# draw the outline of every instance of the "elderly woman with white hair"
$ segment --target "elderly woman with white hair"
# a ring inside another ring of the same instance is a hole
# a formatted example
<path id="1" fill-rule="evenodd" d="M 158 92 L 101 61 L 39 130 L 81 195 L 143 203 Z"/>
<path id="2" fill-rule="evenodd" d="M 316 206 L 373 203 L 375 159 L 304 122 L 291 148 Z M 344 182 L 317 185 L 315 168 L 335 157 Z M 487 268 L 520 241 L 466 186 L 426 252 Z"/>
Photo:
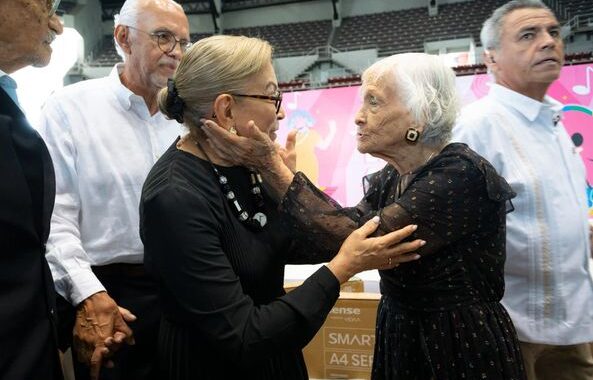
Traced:
<path id="1" fill-rule="evenodd" d="M 318 189 L 301 173 L 293 174 L 284 161 L 290 154 L 275 146 L 252 126 L 237 136 L 227 133 L 209 121 L 204 127 L 213 147 L 261 171 L 267 184 L 281 200 L 281 210 L 290 216 L 300 235 L 314 246 L 332 250 L 354 229 L 373 216 L 380 216 L 379 235 L 411 224 L 419 226 L 412 237 L 426 240 L 427 244 L 418 250 L 422 259 L 402 264 L 393 269 L 380 270 L 382 297 L 378 312 L 373 372 L 373 379 L 507 379 L 524 379 L 524 370 L 516 333 L 508 314 L 500 302 L 504 291 L 505 229 L 507 205 L 515 194 L 488 162 L 463 144 L 449 142 L 458 111 L 453 72 L 436 57 L 424 54 L 401 54 L 380 60 L 365 71 L 362 77 L 362 105 L 356 116 L 358 151 L 386 160 L 387 165 L 381 170 L 364 178 L 365 195 L 356 207 L 342 208 Z"/>

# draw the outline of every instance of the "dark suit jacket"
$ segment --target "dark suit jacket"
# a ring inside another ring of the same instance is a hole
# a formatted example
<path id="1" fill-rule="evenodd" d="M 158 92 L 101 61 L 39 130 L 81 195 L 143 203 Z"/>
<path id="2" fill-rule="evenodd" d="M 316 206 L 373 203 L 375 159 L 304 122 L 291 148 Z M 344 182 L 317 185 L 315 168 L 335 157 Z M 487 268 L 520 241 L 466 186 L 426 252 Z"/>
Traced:
<path id="1" fill-rule="evenodd" d="M 55 329 L 55 296 L 53 282 L 45 256 L 45 244 L 49 235 L 50 219 L 54 204 L 55 182 L 51 158 L 43 141 L 37 132 L 31 128 L 20 109 L 0 87 L 0 380 L 42 380 L 62 378 L 57 349 Z"/>

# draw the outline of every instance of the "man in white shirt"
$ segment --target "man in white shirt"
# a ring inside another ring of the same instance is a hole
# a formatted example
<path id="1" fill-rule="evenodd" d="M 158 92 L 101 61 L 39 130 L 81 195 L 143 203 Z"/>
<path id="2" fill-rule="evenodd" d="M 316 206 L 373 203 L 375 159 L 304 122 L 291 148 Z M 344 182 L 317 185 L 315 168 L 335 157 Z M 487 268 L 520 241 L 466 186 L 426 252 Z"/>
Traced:
<path id="1" fill-rule="evenodd" d="M 487 96 L 463 109 L 459 122 L 454 131 L 454 140 L 464 142 L 491 162 L 501 175 L 505 177 L 517 194 L 513 202 L 515 210 L 507 215 L 507 261 L 505 269 L 506 292 L 502 302 L 508 310 L 517 329 L 529 379 L 567 379 L 576 380 L 593 379 L 593 361 L 589 342 L 593 342 L 593 286 L 588 265 L 590 248 L 587 212 L 585 172 L 582 160 L 561 123 L 560 104 L 546 95 L 549 85 L 558 78 L 563 62 L 563 44 L 560 34 L 560 25 L 551 10 L 538 0 L 516 0 L 499 7 L 484 24 L 481 34 L 486 64 L 496 80 Z"/>
<path id="2" fill-rule="evenodd" d="M 158 110 L 157 93 L 173 75 L 183 53 L 189 46 L 189 22 L 181 6 L 172 0 L 127 0 L 115 18 L 114 41 L 125 63 L 116 65 L 108 77 L 78 83 L 67 87 L 47 101 L 43 111 L 39 129 L 47 144 L 55 165 L 56 179 L 56 204 L 52 218 L 47 257 L 55 282 L 56 291 L 76 309 L 76 321 L 73 310 L 63 318 L 74 324 L 73 348 L 78 359 L 75 368 L 77 380 L 87 378 L 90 374 L 87 366 L 113 354 L 113 349 L 125 342 L 136 345 L 123 347 L 106 365 L 101 371 L 100 379 L 157 379 L 156 367 L 157 339 L 160 311 L 156 285 L 143 271 L 143 248 L 139 235 L 139 220 L 138 207 L 142 185 L 148 172 L 159 157 L 182 131 L 178 122 L 167 120 Z M 124 312 L 118 312 L 118 306 L 128 309 L 138 318 Z"/>

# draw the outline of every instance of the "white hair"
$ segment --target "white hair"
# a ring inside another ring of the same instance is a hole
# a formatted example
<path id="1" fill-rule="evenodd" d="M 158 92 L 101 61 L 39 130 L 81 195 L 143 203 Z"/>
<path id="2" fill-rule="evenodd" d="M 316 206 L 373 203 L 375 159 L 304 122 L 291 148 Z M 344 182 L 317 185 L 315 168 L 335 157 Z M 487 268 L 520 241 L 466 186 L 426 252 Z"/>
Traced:
<path id="1" fill-rule="evenodd" d="M 415 122 L 424 127 L 419 141 L 425 145 L 439 146 L 448 142 L 451 137 L 451 132 L 459 111 L 459 102 L 455 85 L 455 75 L 452 69 L 446 66 L 440 57 L 423 53 L 397 54 L 377 61 L 364 72 L 362 77 L 364 86 L 365 81 L 370 80 L 376 83 L 379 80 L 392 80 L 391 85 Z M 392 73 L 391 78 L 386 74 Z"/>
<path id="2" fill-rule="evenodd" d="M 548 11 L 553 14 L 552 10 L 539 0 L 513 0 L 496 9 L 489 18 L 485 21 L 481 30 L 480 37 L 481 42 L 484 49 L 495 49 L 499 47 L 502 31 L 502 26 L 504 17 L 515 10 L 522 9 L 527 9 L 531 8 L 536 9 L 543 9 Z"/>
<path id="3" fill-rule="evenodd" d="M 143 8 L 150 0 L 126 0 L 123 4 L 118 14 L 114 14 L 114 28 L 120 25 L 135 27 L 137 27 L 138 21 L 143 11 Z M 125 55 L 114 36 L 114 42 L 116 50 L 119 56 L 125 61 Z M 173 0 L 151 0 L 157 2 L 162 2 L 173 3 L 181 8 L 180 4 Z"/>
<path id="4" fill-rule="evenodd" d="M 138 18 L 141 11 L 141 3 L 145 0 L 126 0 L 123 4 L 118 14 L 114 14 L 114 28 L 117 28 L 118 25 L 122 25 L 136 27 Z M 121 58 L 125 60 L 125 55 L 114 36 L 114 42 L 116 50 L 118 54 Z"/>
<path id="5" fill-rule="evenodd" d="M 126 0 L 123 4 L 121 8 L 119 13 L 114 15 L 114 26 L 117 27 L 118 25 L 137 26 L 137 22 L 140 11 L 141 5 L 140 3 L 145 0 Z"/>

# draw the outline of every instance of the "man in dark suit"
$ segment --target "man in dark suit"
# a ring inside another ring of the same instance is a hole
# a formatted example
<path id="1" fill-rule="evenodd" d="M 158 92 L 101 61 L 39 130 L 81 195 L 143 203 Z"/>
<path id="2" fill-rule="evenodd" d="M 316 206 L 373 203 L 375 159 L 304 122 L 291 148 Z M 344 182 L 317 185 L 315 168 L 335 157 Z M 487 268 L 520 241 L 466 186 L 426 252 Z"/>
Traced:
<path id="1" fill-rule="evenodd" d="M 0 5 L 0 134 L 0 380 L 50 380 L 62 378 L 55 333 L 55 301 L 53 281 L 45 257 L 45 244 L 49 235 L 50 218 L 54 204 L 55 184 L 52 162 L 43 140 L 30 126 L 18 105 L 15 82 L 7 75 L 28 65 L 46 66 L 51 56 L 50 43 L 63 29 L 59 19 L 54 15 L 58 0 L 1 0 Z"/>

